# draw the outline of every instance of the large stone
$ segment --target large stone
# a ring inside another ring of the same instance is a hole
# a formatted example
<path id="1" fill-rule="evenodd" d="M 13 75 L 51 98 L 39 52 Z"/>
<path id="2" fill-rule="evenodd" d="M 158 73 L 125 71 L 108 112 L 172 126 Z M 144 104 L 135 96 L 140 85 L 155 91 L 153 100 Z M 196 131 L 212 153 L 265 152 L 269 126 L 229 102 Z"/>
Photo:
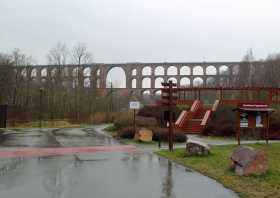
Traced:
<path id="1" fill-rule="evenodd" d="M 260 175 L 265 174 L 268 168 L 267 157 L 265 153 L 261 151 L 258 151 L 250 147 L 242 146 L 240 146 L 235 149 L 234 150 L 231 156 L 232 165 L 234 169 L 236 174 L 242 176 L 256 175 Z"/>
<path id="2" fill-rule="evenodd" d="M 209 145 L 208 145 L 205 143 L 199 141 L 189 140 L 186 144 L 186 153 L 188 156 L 197 155 L 208 155 L 210 153 L 210 149 Z"/>
<path id="3" fill-rule="evenodd" d="M 152 130 L 150 130 L 146 128 L 142 128 L 136 132 L 134 138 L 136 140 L 144 142 L 151 142 L 152 140 L 153 134 Z"/>

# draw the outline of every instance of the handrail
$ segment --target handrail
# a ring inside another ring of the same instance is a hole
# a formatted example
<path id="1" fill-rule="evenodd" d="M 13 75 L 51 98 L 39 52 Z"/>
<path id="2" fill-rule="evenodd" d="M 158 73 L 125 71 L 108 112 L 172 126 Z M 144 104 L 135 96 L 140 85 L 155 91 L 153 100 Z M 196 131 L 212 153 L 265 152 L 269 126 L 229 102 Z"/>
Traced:
<path id="1" fill-rule="evenodd" d="M 195 100 L 190 110 L 192 112 L 198 111 L 197 110 L 201 105 L 201 101 L 199 100 Z"/>
<path id="2" fill-rule="evenodd" d="M 211 110 L 207 110 L 202 120 L 201 125 L 201 126 L 205 126 L 207 123 L 209 119 L 211 114 Z"/>
<path id="3" fill-rule="evenodd" d="M 215 112 L 217 109 L 219 105 L 220 101 L 221 100 L 215 100 L 215 101 L 212 107 L 212 111 Z"/>
<path id="4" fill-rule="evenodd" d="M 180 125 L 180 124 L 185 116 L 186 111 L 184 109 L 180 114 L 178 118 L 175 123 L 175 125 Z"/>

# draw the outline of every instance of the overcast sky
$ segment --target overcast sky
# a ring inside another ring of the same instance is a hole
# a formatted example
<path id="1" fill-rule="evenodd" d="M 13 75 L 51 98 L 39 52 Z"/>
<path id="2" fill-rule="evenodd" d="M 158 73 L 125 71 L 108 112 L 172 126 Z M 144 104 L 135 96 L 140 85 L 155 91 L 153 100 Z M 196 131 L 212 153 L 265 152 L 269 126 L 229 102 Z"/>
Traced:
<path id="1" fill-rule="evenodd" d="M 94 55 L 94 62 L 160 62 L 167 61 L 172 62 L 187 61 L 239 61 L 249 48 L 252 48 L 256 58 L 265 58 L 268 53 L 280 52 L 280 0 L 275 0 L 0 0 L 0 52 L 8 52 L 15 48 L 19 48 L 31 55 L 41 64 L 46 63 L 46 55 L 49 49 L 59 41 L 63 42 L 70 47 L 79 42 L 85 42 L 89 49 Z"/>

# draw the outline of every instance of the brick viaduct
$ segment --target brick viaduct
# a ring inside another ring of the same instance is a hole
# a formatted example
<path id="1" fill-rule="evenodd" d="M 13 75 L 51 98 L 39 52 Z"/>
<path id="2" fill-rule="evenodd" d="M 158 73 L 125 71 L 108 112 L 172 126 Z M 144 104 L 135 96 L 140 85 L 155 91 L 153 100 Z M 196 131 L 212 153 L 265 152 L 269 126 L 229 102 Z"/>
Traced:
<path id="1" fill-rule="evenodd" d="M 106 82 L 107 76 L 111 69 L 117 67 L 122 69 L 126 77 L 126 86 L 121 89 L 123 89 L 137 95 L 149 94 L 151 95 L 160 94 L 160 83 L 163 81 L 173 80 L 173 82 L 177 82 L 179 86 L 225 86 L 229 84 L 237 72 L 241 62 L 196 62 L 192 63 L 188 62 L 183 62 L 181 63 L 135 63 L 113 64 L 88 64 L 80 66 L 70 65 L 61 66 L 62 76 L 62 84 L 66 86 L 75 86 L 77 79 L 78 72 L 80 72 L 80 79 L 82 80 L 85 87 L 92 88 L 104 89 L 108 88 L 108 82 Z M 30 79 L 35 82 L 42 84 L 53 79 L 57 72 L 59 67 L 54 65 L 37 65 L 39 66 L 17 67 L 16 69 L 24 79 Z"/>

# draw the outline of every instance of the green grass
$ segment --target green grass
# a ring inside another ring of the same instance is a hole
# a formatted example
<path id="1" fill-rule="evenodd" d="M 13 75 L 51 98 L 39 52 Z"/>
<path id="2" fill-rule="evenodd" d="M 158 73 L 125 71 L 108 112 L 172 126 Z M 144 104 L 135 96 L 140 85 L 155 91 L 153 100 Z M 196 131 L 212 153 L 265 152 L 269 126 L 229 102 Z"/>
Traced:
<path id="1" fill-rule="evenodd" d="M 113 125 L 115 124 L 111 124 L 109 125 L 102 130 L 104 130 L 108 132 L 117 132 L 118 129 Z"/>
<path id="2" fill-rule="evenodd" d="M 184 149 L 175 149 L 173 153 L 165 150 L 157 152 L 160 155 L 167 158 L 172 160 L 184 166 L 191 168 L 220 182 L 225 186 L 233 190 L 238 193 L 240 197 L 253 198 L 263 198 L 267 197 L 274 198 L 280 198 L 280 143 L 275 143 L 267 145 L 263 144 L 259 144 L 249 145 L 255 148 L 263 151 L 268 155 L 269 165 L 269 170 L 265 175 L 261 176 L 255 176 L 243 177 L 235 175 L 233 171 L 230 170 L 230 160 L 229 158 L 232 152 L 236 145 L 211 146 L 211 154 L 208 156 L 184 157 Z"/>
<path id="3" fill-rule="evenodd" d="M 62 120 L 60 121 L 42 121 L 42 128 L 71 128 L 80 127 L 83 125 L 77 124 L 72 124 L 66 121 Z M 39 126 L 39 122 L 37 121 L 33 121 L 35 122 L 30 122 L 22 123 L 18 124 L 18 123 L 12 128 L 38 128 Z"/>
<path id="4" fill-rule="evenodd" d="M 120 139 L 119 141 L 123 144 L 142 144 L 146 145 L 144 144 L 149 145 L 153 145 L 158 143 L 154 141 L 148 142 L 144 142 L 133 139 Z"/>

